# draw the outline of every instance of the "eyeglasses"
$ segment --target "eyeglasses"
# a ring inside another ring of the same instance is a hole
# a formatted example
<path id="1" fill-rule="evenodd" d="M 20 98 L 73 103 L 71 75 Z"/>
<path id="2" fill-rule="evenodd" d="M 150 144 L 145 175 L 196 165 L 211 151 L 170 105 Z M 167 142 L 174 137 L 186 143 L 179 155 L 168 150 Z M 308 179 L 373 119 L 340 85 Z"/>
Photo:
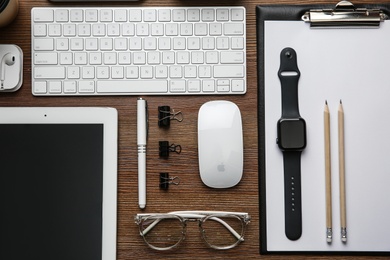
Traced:
<path id="1" fill-rule="evenodd" d="M 135 223 L 139 226 L 140 234 L 148 246 L 154 249 L 162 251 L 171 249 L 177 246 L 185 239 L 187 221 L 198 221 L 201 236 L 208 246 L 215 249 L 229 249 L 234 247 L 244 240 L 244 236 L 246 228 L 250 221 L 250 217 L 248 213 L 225 212 L 213 211 L 178 211 L 165 214 L 137 214 L 135 217 Z"/>

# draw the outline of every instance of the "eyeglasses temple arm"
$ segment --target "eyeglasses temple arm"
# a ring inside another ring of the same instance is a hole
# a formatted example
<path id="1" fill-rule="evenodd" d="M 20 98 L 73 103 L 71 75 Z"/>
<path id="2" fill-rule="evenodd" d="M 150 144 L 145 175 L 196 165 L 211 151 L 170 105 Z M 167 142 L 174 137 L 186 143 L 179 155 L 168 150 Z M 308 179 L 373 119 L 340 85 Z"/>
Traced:
<path id="1" fill-rule="evenodd" d="M 151 223 L 153 224 L 151 224 L 144 230 L 139 233 L 143 236 L 144 236 L 152 229 L 162 220 L 160 219 L 156 219 L 156 220 Z"/>
<path id="2" fill-rule="evenodd" d="M 211 217 L 208 219 L 214 220 L 220 223 L 232 233 L 238 240 L 243 241 L 244 241 L 244 238 L 233 229 L 229 224 L 217 217 Z"/>

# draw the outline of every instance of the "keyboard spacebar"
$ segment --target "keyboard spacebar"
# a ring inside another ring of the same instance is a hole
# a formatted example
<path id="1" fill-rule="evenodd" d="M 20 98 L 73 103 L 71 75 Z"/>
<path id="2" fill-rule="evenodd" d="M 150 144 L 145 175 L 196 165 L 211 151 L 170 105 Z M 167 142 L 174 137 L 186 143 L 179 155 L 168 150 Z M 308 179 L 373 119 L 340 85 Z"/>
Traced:
<path id="1" fill-rule="evenodd" d="M 164 93 L 168 92 L 168 82 L 165 80 L 101 80 L 97 82 L 97 92 L 100 93 Z"/>

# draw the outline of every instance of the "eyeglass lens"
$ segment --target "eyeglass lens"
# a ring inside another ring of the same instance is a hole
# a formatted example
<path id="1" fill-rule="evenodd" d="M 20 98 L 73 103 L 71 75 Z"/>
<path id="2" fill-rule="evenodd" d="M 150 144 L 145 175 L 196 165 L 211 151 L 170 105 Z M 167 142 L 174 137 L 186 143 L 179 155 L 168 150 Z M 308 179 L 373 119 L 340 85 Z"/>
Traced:
<path id="1" fill-rule="evenodd" d="M 243 225 L 241 220 L 239 218 L 232 216 L 218 216 L 217 218 L 213 217 L 208 218 L 207 220 L 202 223 L 203 235 L 204 240 L 212 247 L 221 248 L 229 247 L 235 245 L 238 241 L 240 239 L 233 235 L 233 234 L 226 226 L 226 224 L 230 226 L 238 235 L 242 236 Z"/>
<path id="2" fill-rule="evenodd" d="M 150 245 L 154 247 L 163 249 L 165 248 L 169 248 L 174 246 L 182 240 L 183 236 L 184 229 L 183 224 L 178 218 L 155 218 L 151 217 L 144 221 L 142 226 L 142 230 L 146 230 L 151 224 L 155 223 L 156 220 L 158 220 L 158 224 L 157 224 L 147 232 L 144 236 L 145 241 Z"/>

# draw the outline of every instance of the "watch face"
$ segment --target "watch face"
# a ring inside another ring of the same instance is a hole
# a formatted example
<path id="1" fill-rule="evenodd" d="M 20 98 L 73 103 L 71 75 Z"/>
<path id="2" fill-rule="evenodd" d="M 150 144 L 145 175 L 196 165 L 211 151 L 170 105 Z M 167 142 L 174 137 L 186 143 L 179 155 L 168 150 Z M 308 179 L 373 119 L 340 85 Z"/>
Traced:
<path id="1" fill-rule="evenodd" d="M 294 119 L 280 119 L 278 122 L 278 138 L 277 142 L 280 148 L 284 150 L 300 150 L 305 148 L 306 144 L 306 124 L 304 118 L 298 118 Z"/>

